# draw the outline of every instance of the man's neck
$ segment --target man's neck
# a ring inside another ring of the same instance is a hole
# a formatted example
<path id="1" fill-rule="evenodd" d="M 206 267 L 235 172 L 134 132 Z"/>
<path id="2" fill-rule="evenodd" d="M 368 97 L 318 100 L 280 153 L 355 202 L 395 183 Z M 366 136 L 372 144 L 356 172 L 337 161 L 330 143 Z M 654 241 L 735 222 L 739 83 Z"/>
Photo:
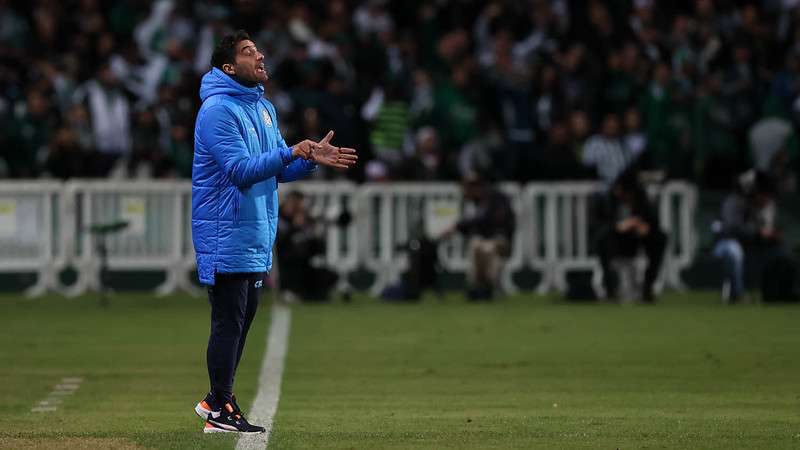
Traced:
<path id="1" fill-rule="evenodd" d="M 243 79 L 235 75 L 231 75 L 231 78 L 238 83 L 246 87 L 251 88 L 256 87 L 259 83 L 246 80 Z"/>

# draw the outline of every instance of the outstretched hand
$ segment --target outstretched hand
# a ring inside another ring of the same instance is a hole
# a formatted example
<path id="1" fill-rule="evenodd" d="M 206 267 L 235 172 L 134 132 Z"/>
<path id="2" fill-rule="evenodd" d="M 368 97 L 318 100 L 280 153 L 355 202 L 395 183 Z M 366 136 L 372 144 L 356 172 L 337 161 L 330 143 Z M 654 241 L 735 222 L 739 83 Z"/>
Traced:
<path id="1" fill-rule="evenodd" d="M 327 135 L 318 143 L 312 148 L 311 155 L 311 160 L 319 164 L 340 169 L 346 169 L 354 165 L 358 159 L 355 149 L 335 146 L 329 143 L 335 132 L 329 131 Z"/>

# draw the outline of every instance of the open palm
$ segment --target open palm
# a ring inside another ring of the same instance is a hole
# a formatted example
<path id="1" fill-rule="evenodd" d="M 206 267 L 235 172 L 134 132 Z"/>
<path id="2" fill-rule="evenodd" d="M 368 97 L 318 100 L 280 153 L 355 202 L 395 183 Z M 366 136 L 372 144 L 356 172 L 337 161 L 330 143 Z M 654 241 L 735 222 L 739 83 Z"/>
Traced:
<path id="1" fill-rule="evenodd" d="M 340 169 L 346 169 L 352 166 L 356 163 L 358 158 L 355 149 L 335 146 L 330 144 L 334 131 L 329 131 L 327 135 L 318 143 L 312 149 L 311 159 L 318 164 Z"/>

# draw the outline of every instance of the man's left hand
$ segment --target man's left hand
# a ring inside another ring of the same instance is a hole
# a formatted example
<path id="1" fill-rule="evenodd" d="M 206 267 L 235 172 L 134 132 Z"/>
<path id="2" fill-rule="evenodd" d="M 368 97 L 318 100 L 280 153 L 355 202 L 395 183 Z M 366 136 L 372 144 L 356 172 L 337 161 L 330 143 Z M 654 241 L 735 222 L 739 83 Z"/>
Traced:
<path id="1" fill-rule="evenodd" d="M 358 158 L 356 154 L 356 149 L 340 147 L 329 144 L 334 134 L 334 131 L 329 131 L 327 135 L 312 149 L 311 160 L 319 164 L 340 169 L 346 169 L 352 166 L 357 162 Z"/>

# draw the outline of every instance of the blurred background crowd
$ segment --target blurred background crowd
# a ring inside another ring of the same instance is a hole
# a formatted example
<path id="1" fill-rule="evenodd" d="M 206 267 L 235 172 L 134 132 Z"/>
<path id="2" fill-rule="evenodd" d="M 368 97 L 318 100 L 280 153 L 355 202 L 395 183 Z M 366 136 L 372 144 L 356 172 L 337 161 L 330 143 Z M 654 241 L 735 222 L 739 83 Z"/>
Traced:
<path id="1" fill-rule="evenodd" d="M 190 177 L 194 120 L 199 104 L 198 87 L 218 38 L 233 29 L 246 29 L 266 56 L 271 79 L 266 94 L 279 111 L 280 125 L 287 142 L 321 138 L 329 128 L 336 130 L 336 143 L 359 148 L 364 164 L 348 175 L 321 171 L 319 178 L 346 176 L 359 180 L 454 180 L 475 170 L 496 179 L 524 181 L 599 177 L 609 183 L 631 163 L 668 178 L 689 178 L 704 187 L 728 188 L 736 174 L 753 167 L 772 174 L 783 190 L 793 191 L 800 160 L 796 135 L 800 111 L 800 9 L 797 0 L 681 0 L 657 2 L 653 0 L 511 0 L 507 1 L 429 0 L 232 1 L 130 0 L 114 1 L 0 0 L 0 175 L 4 177 Z"/>

